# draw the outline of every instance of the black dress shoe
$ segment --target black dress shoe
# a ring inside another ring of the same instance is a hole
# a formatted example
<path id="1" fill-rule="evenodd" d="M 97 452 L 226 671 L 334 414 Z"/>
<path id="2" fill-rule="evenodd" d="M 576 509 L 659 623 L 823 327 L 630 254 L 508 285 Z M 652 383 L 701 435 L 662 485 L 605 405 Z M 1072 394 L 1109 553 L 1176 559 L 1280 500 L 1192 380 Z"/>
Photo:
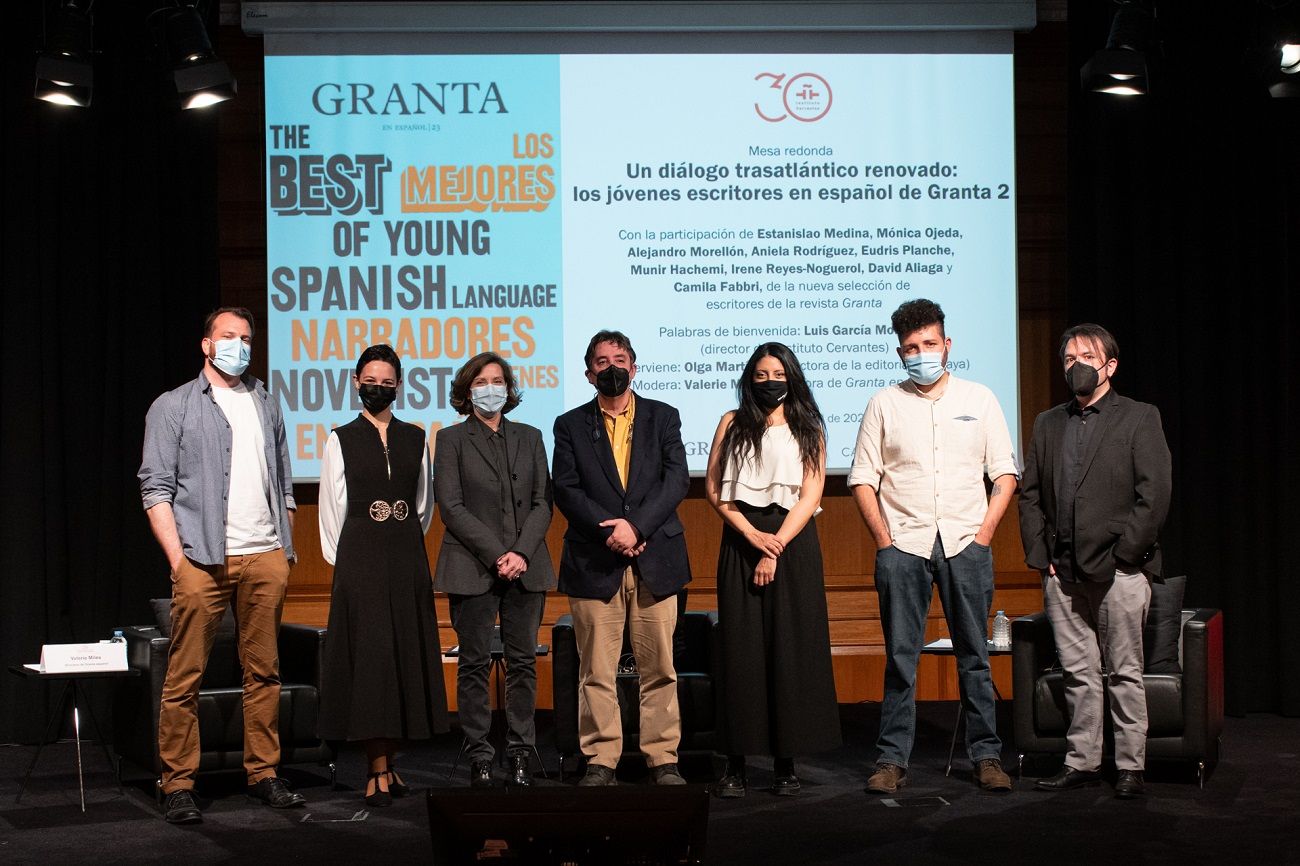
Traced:
<path id="1" fill-rule="evenodd" d="M 772 788 L 772 793 L 779 796 L 792 796 L 798 794 L 801 789 L 801 783 L 795 774 L 791 773 L 775 776 Z"/>
<path id="2" fill-rule="evenodd" d="M 388 790 L 393 798 L 402 798 L 410 795 L 410 787 L 399 780 L 395 768 L 390 764 L 387 774 Z"/>
<path id="3" fill-rule="evenodd" d="M 166 797 L 164 815 L 167 822 L 174 824 L 196 824 L 202 822 L 202 815 L 193 798 L 192 794 L 189 790 L 181 789 L 173 792 Z"/>
<path id="4" fill-rule="evenodd" d="M 1144 793 L 1143 771 L 1120 770 L 1115 786 L 1115 796 L 1119 799 L 1134 799 L 1142 797 Z"/>
<path id="5" fill-rule="evenodd" d="M 492 764 L 491 760 L 473 760 L 470 766 L 470 786 L 474 788 L 484 788 L 493 786 L 492 769 Z"/>
<path id="6" fill-rule="evenodd" d="M 743 798 L 747 792 L 745 756 L 741 755 L 729 755 L 727 761 L 722 778 L 713 787 L 714 796 L 724 799 Z"/>
<path id="7" fill-rule="evenodd" d="M 727 772 L 713 787 L 714 796 L 724 799 L 745 798 L 747 791 L 747 781 L 743 771 L 739 773 Z"/>
<path id="8" fill-rule="evenodd" d="M 368 787 L 370 782 L 374 782 L 374 791 L 364 796 L 364 801 L 368 806 L 382 808 L 391 806 L 393 797 L 391 791 L 381 789 L 379 785 L 381 780 L 386 780 L 388 775 L 387 770 L 368 774 Z"/>
<path id="9" fill-rule="evenodd" d="M 507 785 L 515 787 L 526 787 L 532 785 L 532 778 L 529 771 L 530 767 L 528 752 L 513 752 L 509 757 L 509 774 L 507 780 Z"/>
<path id="10" fill-rule="evenodd" d="M 610 786 L 617 785 L 615 769 L 596 764 L 588 764 L 585 774 L 577 783 L 578 786 L 586 787 L 593 786 Z"/>
<path id="11" fill-rule="evenodd" d="M 1082 787 L 1099 785 L 1102 774 L 1098 771 L 1087 771 L 1077 770 L 1064 766 L 1055 776 L 1035 781 L 1035 788 L 1040 790 L 1055 791 L 1071 790 Z"/>
<path id="12" fill-rule="evenodd" d="M 249 798 L 277 809 L 284 809 L 304 806 L 306 802 L 304 797 L 289 790 L 287 783 L 278 777 L 267 777 L 248 787 L 247 791 Z"/>
<path id="13" fill-rule="evenodd" d="M 794 759 L 786 757 L 775 757 L 773 770 L 774 778 L 772 793 L 779 796 L 793 796 L 800 791 L 801 785 L 795 773 Z"/>

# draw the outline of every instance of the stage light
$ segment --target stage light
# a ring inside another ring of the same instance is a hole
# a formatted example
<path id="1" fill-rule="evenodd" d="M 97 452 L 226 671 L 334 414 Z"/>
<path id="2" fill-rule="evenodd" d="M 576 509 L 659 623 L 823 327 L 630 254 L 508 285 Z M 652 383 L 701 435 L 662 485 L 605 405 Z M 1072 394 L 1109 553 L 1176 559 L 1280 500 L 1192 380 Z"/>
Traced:
<path id="1" fill-rule="evenodd" d="M 213 49 L 199 12 L 194 6 L 167 4 L 156 9 L 150 17 L 150 25 L 156 44 L 170 65 L 172 81 L 182 109 L 202 108 L 233 98 L 237 92 L 237 83 L 227 64 L 219 59 Z"/>
<path id="2" fill-rule="evenodd" d="M 1268 91 L 1273 98 L 1293 98 L 1300 97 L 1300 22 L 1293 16 L 1275 23 L 1276 31 L 1281 35 L 1272 46 L 1269 55 L 1267 78 Z"/>
<path id="3" fill-rule="evenodd" d="M 1081 82 L 1084 90 L 1119 95 L 1145 95 L 1149 89 L 1149 79 L 1145 51 L 1148 45 L 1154 19 L 1149 10 L 1137 2 L 1124 2 L 1115 13 L 1105 49 L 1096 52 L 1084 66 L 1081 72 Z"/>
<path id="4" fill-rule="evenodd" d="M 1300 45 L 1292 42 L 1283 42 L 1273 52 L 1277 60 L 1268 76 L 1268 90 L 1271 96 L 1277 98 L 1293 98 L 1300 97 Z"/>
<path id="5" fill-rule="evenodd" d="M 92 22 L 89 12 L 89 3 L 68 0 L 59 8 L 45 48 L 38 55 L 35 71 L 36 75 L 35 97 L 54 104 L 82 107 L 90 105 L 93 89 L 92 34 Z"/>
<path id="6" fill-rule="evenodd" d="M 1280 44 L 1280 71 L 1287 74 L 1295 74 L 1300 72 L 1300 44 L 1287 42 Z"/>

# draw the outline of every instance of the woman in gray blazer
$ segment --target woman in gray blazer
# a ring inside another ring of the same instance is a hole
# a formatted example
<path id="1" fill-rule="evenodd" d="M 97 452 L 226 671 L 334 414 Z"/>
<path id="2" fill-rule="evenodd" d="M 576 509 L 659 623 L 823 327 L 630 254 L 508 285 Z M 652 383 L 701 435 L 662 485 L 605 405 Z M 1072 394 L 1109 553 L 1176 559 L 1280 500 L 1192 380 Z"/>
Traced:
<path id="1" fill-rule="evenodd" d="M 523 786 L 531 784 L 529 758 L 535 747 L 534 717 L 536 698 L 535 648 L 547 592 L 557 584 L 545 538 L 552 516 L 551 478 L 540 432 L 530 425 L 508 421 L 504 416 L 519 404 L 520 396 L 510 364 L 490 351 L 473 357 L 457 372 L 451 385 L 450 404 L 466 419 L 437 433 L 434 467 L 436 501 L 445 529 L 433 587 L 449 595 L 452 623 L 460 643 L 456 700 L 474 787 L 491 786 L 494 749 L 487 739 L 491 721 L 488 685 L 494 627 L 499 617 L 506 670 L 508 783 Z"/>

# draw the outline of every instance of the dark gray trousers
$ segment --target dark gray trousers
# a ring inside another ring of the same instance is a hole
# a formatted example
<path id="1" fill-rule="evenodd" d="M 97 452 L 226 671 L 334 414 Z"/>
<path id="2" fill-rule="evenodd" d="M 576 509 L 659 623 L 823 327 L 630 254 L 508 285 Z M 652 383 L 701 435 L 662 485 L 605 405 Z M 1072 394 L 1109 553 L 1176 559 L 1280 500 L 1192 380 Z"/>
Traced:
<path id="1" fill-rule="evenodd" d="M 530 750 L 535 746 L 536 667 L 535 660 L 536 640 L 544 609 L 546 592 L 528 592 L 516 581 L 497 580 L 490 591 L 477 595 L 449 594 L 451 618 L 459 643 L 457 682 L 458 716 L 465 739 L 465 750 L 470 760 L 491 760 L 496 752 L 488 739 L 492 716 L 489 682 L 494 628 L 499 616 L 505 664 L 505 704 L 507 724 L 507 751 Z"/>

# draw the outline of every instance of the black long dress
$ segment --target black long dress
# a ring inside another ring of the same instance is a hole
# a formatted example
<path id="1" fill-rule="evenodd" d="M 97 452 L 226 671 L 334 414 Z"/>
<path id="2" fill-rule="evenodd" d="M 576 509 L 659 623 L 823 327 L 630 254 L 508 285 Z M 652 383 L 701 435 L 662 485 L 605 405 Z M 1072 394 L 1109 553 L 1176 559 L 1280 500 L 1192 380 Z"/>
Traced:
<path id="1" fill-rule="evenodd" d="M 822 558 L 815 524 L 812 518 L 778 558 L 774 581 L 763 587 L 754 586 L 753 577 L 761 553 L 727 524 L 724 528 L 717 569 L 719 616 L 722 631 L 724 724 L 727 754 L 793 757 L 834 749 L 842 743 L 831 660 Z M 787 512 L 775 504 L 760 509 L 738 501 L 736 505 L 756 529 L 773 534 L 780 528 Z"/>
<path id="2" fill-rule="evenodd" d="M 319 735 L 326 740 L 423 739 L 448 730 L 446 701 L 432 586 L 420 520 L 415 507 L 425 437 L 422 429 L 393 419 L 387 429 L 388 455 L 375 426 L 363 416 L 335 430 L 343 454 L 348 504 L 338 543 L 327 634 L 324 643 Z"/>

